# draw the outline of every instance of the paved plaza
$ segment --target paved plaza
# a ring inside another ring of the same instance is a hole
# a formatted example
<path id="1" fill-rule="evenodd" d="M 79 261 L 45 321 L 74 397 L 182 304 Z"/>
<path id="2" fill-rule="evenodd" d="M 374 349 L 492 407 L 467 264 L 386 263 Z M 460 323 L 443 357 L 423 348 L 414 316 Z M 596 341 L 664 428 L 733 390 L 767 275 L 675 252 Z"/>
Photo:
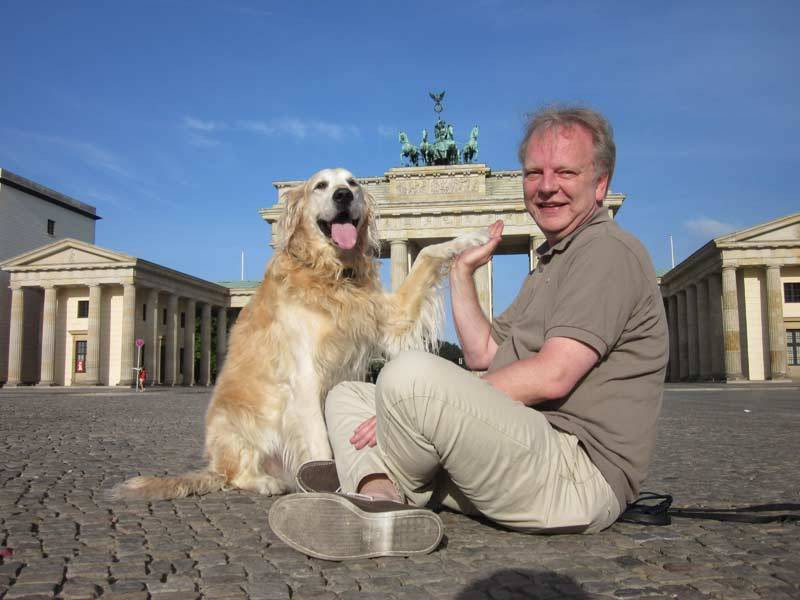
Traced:
<path id="1" fill-rule="evenodd" d="M 443 512 L 446 542 L 431 555 L 410 559 L 392 558 L 336 563 L 307 558 L 282 544 L 266 525 L 271 498 L 233 491 L 149 504 L 109 501 L 105 492 L 116 483 L 134 474 L 176 473 L 201 466 L 203 415 L 210 393 L 207 389 L 133 390 L 101 388 L 67 389 L 19 388 L 0 390 L 0 549 L 14 552 L 0 560 L 0 598 L 139 598 L 374 599 L 649 598 L 800 599 L 800 526 L 793 524 L 756 525 L 677 519 L 668 528 L 618 524 L 598 535 L 533 536 L 505 531 L 458 514 Z M 645 489 L 673 493 L 676 506 L 742 506 L 759 503 L 800 502 L 800 385 L 699 385 L 667 388 L 655 463 Z"/>

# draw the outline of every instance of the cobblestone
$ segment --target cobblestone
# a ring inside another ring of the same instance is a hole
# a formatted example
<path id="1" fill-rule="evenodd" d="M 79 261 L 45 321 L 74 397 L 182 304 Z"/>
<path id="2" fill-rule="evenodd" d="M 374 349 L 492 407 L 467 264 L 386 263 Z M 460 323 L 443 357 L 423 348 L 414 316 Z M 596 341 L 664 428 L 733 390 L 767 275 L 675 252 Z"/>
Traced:
<path id="1" fill-rule="evenodd" d="M 800 527 L 796 524 L 751 525 L 675 518 L 669 528 L 619 524 L 598 535 L 531 536 L 505 531 L 488 523 L 449 512 L 441 513 L 448 537 L 440 549 L 427 556 L 332 563 L 308 558 L 283 545 L 267 527 L 271 498 L 235 491 L 150 504 L 112 502 L 106 492 L 116 483 L 137 473 L 176 473 L 202 465 L 203 416 L 210 392 L 202 389 L 152 389 L 143 394 L 108 388 L 54 389 L 0 389 L 0 549 L 11 549 L 0 557 L 0 599 L 113 597 L 170 600 L 197 598 L 276 600 L 467 599 L 500 600 L 519 598 L 588 599 L 658 598 L 703 599 L 784 599 L 800 597 Z M 674 494 L 676 506 L 730 507 L 782 502 L 800 503 L 800 480 L 795 453 L 800 443 L 800 385 L 736 385 L 668 386 L 655 461 L 645 489 Z"/>

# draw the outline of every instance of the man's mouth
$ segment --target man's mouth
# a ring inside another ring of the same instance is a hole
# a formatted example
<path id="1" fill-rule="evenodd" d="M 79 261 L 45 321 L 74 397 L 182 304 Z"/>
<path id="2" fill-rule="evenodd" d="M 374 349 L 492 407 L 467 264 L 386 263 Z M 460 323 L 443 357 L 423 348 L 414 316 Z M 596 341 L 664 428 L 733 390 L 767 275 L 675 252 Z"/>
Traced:
<path id="1" fill-rule="evenodd" d="M 340 213 L 329 222 L 321 219 L 317 221 L 318 226 L 325 236 L 329 238 L 340 248 L 346 250 L 350 250 L 356 245 L 358 233 L 357 228 L 359 223 L 359 219 L 353 219 L 347 212 Z"/>
<path id="2" fill-rule="evenodd" d="M 543 203 L 538 203 L 537 207 L 538 206 L 540 210 L 549 211 L 557 210 L 567 204 L 561 203 L 545 202 Z"/>

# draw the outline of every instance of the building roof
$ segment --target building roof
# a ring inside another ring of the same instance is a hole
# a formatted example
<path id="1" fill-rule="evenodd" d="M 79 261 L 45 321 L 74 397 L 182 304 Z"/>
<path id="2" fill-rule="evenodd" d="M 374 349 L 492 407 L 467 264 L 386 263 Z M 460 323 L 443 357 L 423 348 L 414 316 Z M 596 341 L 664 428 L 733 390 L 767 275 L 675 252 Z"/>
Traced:
<path id="1" fill-rule="evenodd" d="M 0 183 L 4 184 L 54 204 L 95 220 L 102 219 L 96 213 L 96 207 L 84 203 L 30 180 L 16 174 L 6 169 L 0 168 Z"/>
<path id="2" fill-rule="evenodd" d="M 241 280 L 239 281 L 220 281 L 214 282 L 218 285 L 232 289 L 248 289 L 257 288 L 261 284 L 261 280 Z"/>

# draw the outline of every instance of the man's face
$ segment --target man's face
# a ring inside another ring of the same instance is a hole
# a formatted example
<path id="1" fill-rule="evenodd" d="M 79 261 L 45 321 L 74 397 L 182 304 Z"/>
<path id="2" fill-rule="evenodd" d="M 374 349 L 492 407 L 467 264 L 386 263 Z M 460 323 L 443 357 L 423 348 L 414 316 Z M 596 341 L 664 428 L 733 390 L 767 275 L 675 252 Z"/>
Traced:
<path id="1" fill-rule="evenodd" d="M 608 180 L 607 173 L 596 177 L 593 163 L 594 151 L 591 133 L 579 125 L 555 127 L 534 134 L 528 142 L 523 169 L 523 189 L 525 206 L 551 245 L 562 239 L 590 219 L 606 195 Z"/>

